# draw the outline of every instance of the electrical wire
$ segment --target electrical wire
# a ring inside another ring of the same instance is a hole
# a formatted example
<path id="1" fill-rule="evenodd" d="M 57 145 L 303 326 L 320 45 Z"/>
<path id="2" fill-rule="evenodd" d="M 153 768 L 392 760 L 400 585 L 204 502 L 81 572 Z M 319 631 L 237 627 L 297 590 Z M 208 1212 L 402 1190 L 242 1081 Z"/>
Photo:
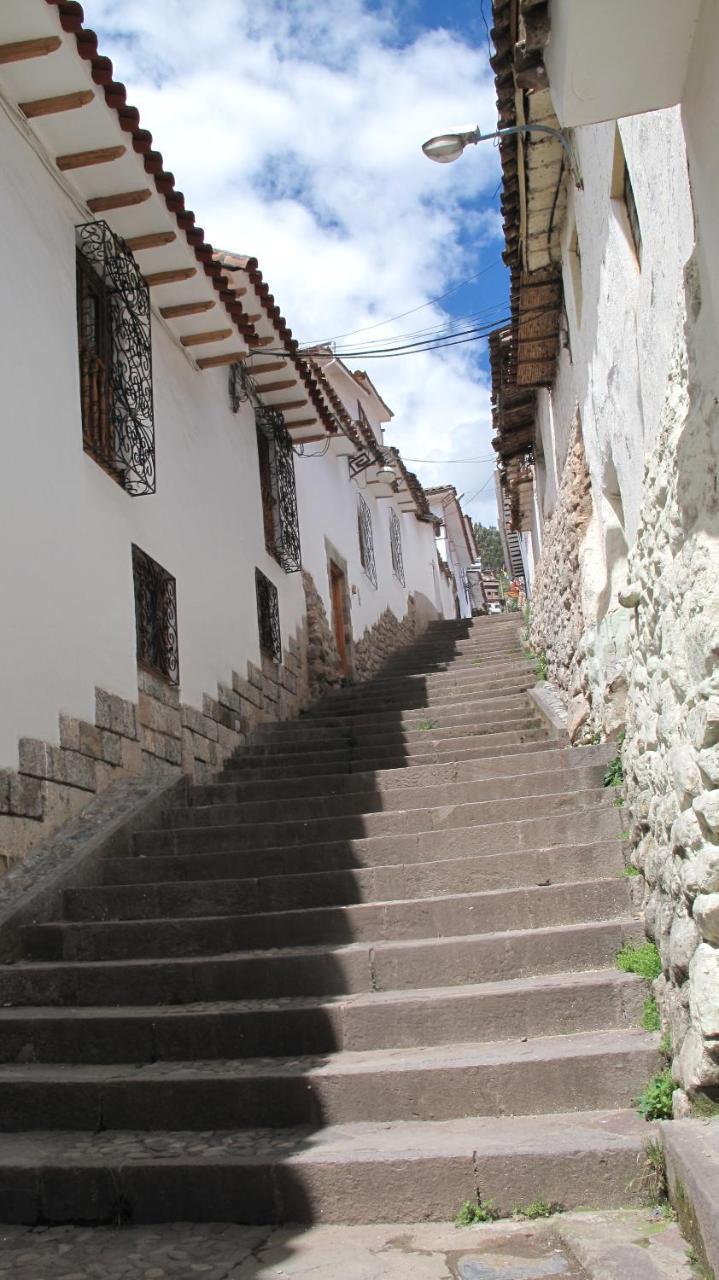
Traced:
<path id="1" fill-rule="evenodd" d="M 369 325 L 331 337 L 309 343 L 302 343 L 303 346 L 325 345 L 330 342 L 337 341 L 342 338 L 371 330 L 404 318 L 445 299 L 490 271 L 502 263 L 502 258 L 498 257 L 478 272 L 462 281 L 444 293 L 420 305 L 405 312 L 381 321 L 375 322 Z"/>
<path id="2" fill-rule="evenodd" d="M 403 455 L 404 461 L 418 464 L 437 465 L 443 466 L 451 464 L 455 465 L 466 464 L 475 464 L 488 462 L 494 460 L 495 455 L 490 455 L 483 458 L 470 458 L 460 459 L 452 458 L 448 459 L 444 458 L 440 459 L 425 459 L 413 458 Z"/>

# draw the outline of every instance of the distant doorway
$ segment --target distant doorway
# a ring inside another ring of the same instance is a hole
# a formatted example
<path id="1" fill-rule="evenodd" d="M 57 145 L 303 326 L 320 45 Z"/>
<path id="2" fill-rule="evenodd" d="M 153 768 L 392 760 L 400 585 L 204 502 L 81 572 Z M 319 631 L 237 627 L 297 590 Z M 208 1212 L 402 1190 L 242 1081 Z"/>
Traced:
<path id="1" fill-rule="evenodd" d="M 346 602 L 347 596 L 345 574 L 334 561 L 330 559 L 329 564 L 332 613 L 332 627 L 337 650 L 340 660 L 342 673 L 345 677 L 349 675 L 346 635 Z"/>

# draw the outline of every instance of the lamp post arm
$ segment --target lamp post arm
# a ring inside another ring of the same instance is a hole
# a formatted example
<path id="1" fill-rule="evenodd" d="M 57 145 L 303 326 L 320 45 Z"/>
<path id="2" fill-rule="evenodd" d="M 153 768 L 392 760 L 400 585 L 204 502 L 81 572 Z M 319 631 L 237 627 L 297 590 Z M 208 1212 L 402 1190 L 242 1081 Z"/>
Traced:
<path id="1" fill-rule="evenodd" d="M 524 124 L 508 127 L 483 135 L 478 127 L 475 134 L 470 136 L 472 143 L 526 133 L 537 132 L 552 136 L 560 142 L 568 158 L 571 173 L 577 189 L 583 189 L 583 184 L 575 155 L 569 140 L 561 130 L 553 127 L 539 124 Z"/>

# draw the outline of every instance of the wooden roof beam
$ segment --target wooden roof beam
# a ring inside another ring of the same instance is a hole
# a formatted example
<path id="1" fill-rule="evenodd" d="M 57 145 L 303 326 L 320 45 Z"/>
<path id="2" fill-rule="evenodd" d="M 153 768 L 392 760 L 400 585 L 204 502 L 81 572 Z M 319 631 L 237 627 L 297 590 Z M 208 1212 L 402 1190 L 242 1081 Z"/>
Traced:
<path id="1" fill-rule="evenodd" d="M 150 287 L 154 287 L 184 281 L 193 277 L 197 274 L 197 269 L 193 267 L 188 268 L 182 268 L 149 274 L 144 277 L 146 284 Z"/>
<path id="2" fill-rule="evenodd" d="M 127 151 L 126 146 L 119 145 L 110 147 L 63 155 L 56 157 L 56 165 L 62 172 L 110 162 L 123 157 Z"/>
<path id="3" fill-rule="evenodd" d="M 246 351 L 236 351 L 229 353 L 225 353 L 221 355 L 209 357 L 204 357 L 197 360 L 197 364 L 200 369 L 207 369 L 238 362 L 244 359 L 246 355 Z"/>
<path id="4" fill-rule="evenodd" d="M 91 103 L 95 97 L 94 91 L 88 89 L 36 100 L 20 103 L 19 108 L 28 119 L 30 119 L 80 108 Z"/>
<path id="5" fill-rule="evenodd" d="M 277 372 L 286 370 L 288 366 L 286 360 L 278 360 L 276 361 L 270 361 L 262 365 L 255 366 L 253 365 L 248 366 L 248 371 L 254 378 L 260 374 Z"/>
<path id="6" fill-rule="evenodd" d="M 148 188 L 92 198 L 86 202 L 92 212 L 101 212 L 138 205 L 150 199 L 152 193 Z"/>
<path id="7" fill-rule="evenodd" d="M 298 380 L 294 378 L 266 383 L 259 383 L 259 388 L 263 394 L 288 389 L 297 385 Z"/>
<path id="8" fill-rule="evenodd" d="M 6 64 L 38 57 L 45 56 L 59 49 L 62 43 L 61 38 L 56 36 L 50 36 L 10 43 L 0 45 L 0 64 Z"/>
<path id="9" fill-rule="evenodd" d="M 230 328 L 204 332 L 181 336 L 180 341 L 184 347 L 219 341 L 223 341 L 232 336 L 233 330 Z"/>
<path id="10" fill-rule="evenodd" d="M 308 403 L 308 398 L 282 403 L 278 403 L 275 407 L 279 409 L 284 413 L 305 407 Z"/>
<path id="11" fill-rule="evenodd" d="M 126 240 L 127 247 L 134 253 L 143 250 L 160 247 L 166 245 L 175 241 L 177 237 L 175 231 L 163 231 L 130 238 Z"/>
<path id="12" fill-rule="evenodd" d="M 160 314 L 166 319 L 171 319 L 183 316 L 197 314 L 205 312 L 213 308 L 216 304 L 215 300 L 209 300 L 207 301 L 197 301 L 167 306 L 160 308 Z"/>

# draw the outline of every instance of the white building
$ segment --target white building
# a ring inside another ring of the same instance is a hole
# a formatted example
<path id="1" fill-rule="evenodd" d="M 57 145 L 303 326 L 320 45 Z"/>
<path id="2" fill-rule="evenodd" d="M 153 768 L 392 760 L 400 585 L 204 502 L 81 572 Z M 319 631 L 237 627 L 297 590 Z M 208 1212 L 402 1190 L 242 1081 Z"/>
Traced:
<path id="1" fill-rule="evenodd" d="M 531 541 L 535 566 L 532 607 L 532 645 L 546 651 L 549 677 L 566 697 L 573 740 L 626 734 L 622 752 L 633 865 L 643 874 L 646 927 L 660 949 L 663 973 L 656 988 L 684 1110 L 691 1096 L 719 1085 L 719 883 L 716 863 L 719 622 L 719 413 L 719 239 L 716 216 L 719 181 L 714 124 L 719 107 L 719 6 L 715 0 L 606 0 L 553 0 L 548 4 L 494 0 L 499 126 L 534 124 L 564 131 L 561 137 L 539 132 L 503 137 L 505 259 L 510 267 L 512 323 L 492 341 L 493 392 L 503 505 L 509 506 L 511 527 Z"/>
<path id="2" fill-rule="evenodd" d="M 463 512 L 454 486 L 446 485 L 427 489 L 426 493 L 431 510 L 439 523 L 439 531 L 437 537 L 437 551 L 441 562 L 450 571 L 456 617 L 472 617 L 472 608 L 467 577 L 467 571 L 479 556 L 473 533 L 471 521 Z M 446 601 L 443 612 L 447 612 Z"/>
<path id="3" fill-rule="evenodd" d="M 2 541 L 4 546 L 0 682 L 0 836 L 3 857 L 9 861 L 118 774 L 175 769 L 201 776 L 219 766 L 259 720 L 295 715 L 309 696 L 339 679 L 367 676 L 386 653 L 445 610 L 437 582 L 433 524 L 422 488 L 393 455 L 394 478 L 383 466 L 382 403 L 367 379 L 339 368 L 322 373 L 323 357 L 301 355 L 254 259 L 214 253 L 121 85 L 75 6 L 35 0 L 6 0 L 0 9 L 0 122 L 2 249 Z"/>

